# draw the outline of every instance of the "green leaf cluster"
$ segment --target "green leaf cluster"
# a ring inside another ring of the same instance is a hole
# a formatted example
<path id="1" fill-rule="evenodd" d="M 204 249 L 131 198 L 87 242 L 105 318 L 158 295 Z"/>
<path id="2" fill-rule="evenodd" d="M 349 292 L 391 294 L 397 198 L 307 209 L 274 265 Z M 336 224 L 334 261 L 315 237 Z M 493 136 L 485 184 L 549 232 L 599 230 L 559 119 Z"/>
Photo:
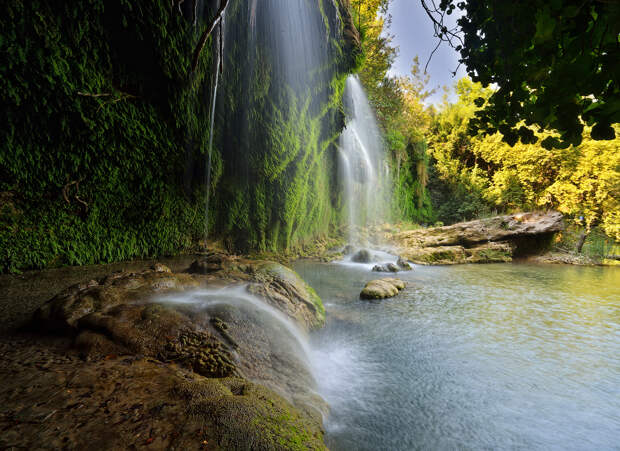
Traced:
<path id="1" fill-rule="evenodd" d="M 210 49 L 205 49 L 199 70 L 190 78 L 187 73 L 198 30 L 166 2 L 114 0 L 84 2 L 16 1 L 8 3 L 0 20 L 0 82 L 2 134 L 0 153 L 0 272 L 67 264 L 89 264 L 176 253 L 192 246 L 204 233 L 204 192 L 202 178 L 191 170 L 194 161 L 203 161 L 209 110 L 203 99 L 209 90 Z"/>
<path id="2" fill-rule="evenodd" d="M 592 0 L 527 0 L 518 2 L 467 0 L 443 0 L 439 7 L 445 12 L 451 12 L 457 6 L 465 13 L 458 21 L 462 42 L 457 48 L 472 80 L 496 88 L 481 109 L 471 118 L 470 131 L 473 136 L 480 132 L 490 135 L 500 132 L 505 142 L 513 145 L 519 141 L 525 144 L 535 144 L 538 138 L 530 127 L 537 125 L 538 131 L 553 130 L 558 134 L 541 139 L 541 145 L 547 149 L 580 145 L 586 127 L 593 140 L 614 140 L 616 133 L 613 124 L 620 123 L 620 2 Z"/>

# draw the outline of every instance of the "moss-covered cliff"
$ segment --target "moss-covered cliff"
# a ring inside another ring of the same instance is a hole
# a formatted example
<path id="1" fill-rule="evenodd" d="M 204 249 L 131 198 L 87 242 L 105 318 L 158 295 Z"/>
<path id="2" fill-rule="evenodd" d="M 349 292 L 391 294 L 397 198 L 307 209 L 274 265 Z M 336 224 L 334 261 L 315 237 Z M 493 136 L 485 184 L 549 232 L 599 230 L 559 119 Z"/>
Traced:
<path id="1" fill-rule="evenodd" d="M 233 2 L 227 13 L 224 72 L 218 102 L 216 146 L 223 163 L 215 178 L 217 202 L 213 204 L 214 230 L 232 239 L 232 246 L 243 251 L 252 249 L 276 251 L 287 250 L 306 239 L 328 233 L 330 227 L 339 223 L 339 199 L 335 189 L 335 143 L 344 123 L 341 105 L 344 80 L 355 62 L 350 40 L 343 40 L 346 18 L 343 22 L 337 3 L 331 0 L 301 0 L 284 2 L 280 0 L 248 0 Z"/>
<path id="2" fill-rule="evenodd" d="M 216 2 L 197 2 L 197 23 L 194 27 L 192 2 L 185 2 L 180 9 L 169 1 L 117 0 L 65 3 L 40 0 L 25 2 L 17 0 L 8 4 L 0 21 L 0 93 L 3 105 L 0 120 L 4 124 L 0 152 L 0 272 L 62 264 L 84 264 L 176 253 L 190 248 L 205 236 L 205 177 L 213 67 L 211 42 L 204 48 L 197 71 L 190 73 L 192 53 L 208 19 L 213 16 Z M 316 68 L 318 93 L 273 88 L 282 81 L 276 60 L 270 60 L 264 39 L 259 39 L 254 47 L 232 40 L 227 48 L 221 100 L 218 108 L 212 184 L 212 232 L 238 249 L 283 249 L 328 230 L 337 220 L 338 199 L 332 187 L 330 145 L 338 132 L 341 79 L 354 65 L 354 39 L 344 40 L 346 7 L 331 0 L 299 0 L 319 19 L 313 23 L 313 37 L 299 35 L 298 39 L 318 39 L 325 46 L 326 66 Z M 231 1 L 227 17 L 227 33 L 239 33 L 251 18 L 247 13 L 254 0 Z M 266 55 L 251 73 L 245 62 L 259 53 Z M 253 82 L 234 86 L 242 78 Z"/>

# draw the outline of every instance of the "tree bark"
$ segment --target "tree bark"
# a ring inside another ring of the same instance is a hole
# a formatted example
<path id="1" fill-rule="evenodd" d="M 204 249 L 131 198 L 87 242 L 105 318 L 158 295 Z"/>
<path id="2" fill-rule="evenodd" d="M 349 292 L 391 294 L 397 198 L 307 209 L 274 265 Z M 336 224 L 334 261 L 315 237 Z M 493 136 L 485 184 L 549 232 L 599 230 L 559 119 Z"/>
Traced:
<path id="1" fill-rule="evenodd" d="M 578 240 L 576 248 L 576 252 L 580 254 L 584 245 L 585 242 L 588 235 L 588 233 L 584 231 L 585 232 L 581 232 Z"/>
<path id="2" fill-rule="evenodd" d="M 229 0 L 222 0 L 219 8 L 215 16 L 209 24 L 204 32 L 201 37 L 195 50 L 193 55 L 191 68 L 191 72 L 195 71 L 199 62 L 200 55 L 209 37 L 217 25 L 220 21 L 229 2 Z"/>

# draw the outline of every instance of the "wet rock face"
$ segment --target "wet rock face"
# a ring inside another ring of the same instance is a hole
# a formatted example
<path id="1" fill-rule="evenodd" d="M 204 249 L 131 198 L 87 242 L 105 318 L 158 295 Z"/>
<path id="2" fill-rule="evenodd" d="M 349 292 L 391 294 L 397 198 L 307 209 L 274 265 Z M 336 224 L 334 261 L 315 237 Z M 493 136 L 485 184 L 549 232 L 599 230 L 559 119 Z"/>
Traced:
<path id="1" fill-rule="evenodd" d="M 229 258 L 223 254 L 215 253 L 216 254 L 211 254 L 204 258 L 195 260 L 190 267 L 189 272 L 195 274 L 207 274 L 219 271 L 224 269 Z"/>
<path id="2" fill-rule="evenodd" d="M 257 437 L 255 432 L 247 429 L 265 419 L 265 428 L 274 427 L 284 436 L 299 433 L 311 449 L 322 449 L 321 434 L 315 435 L 325 409 L 324 403 L 313 391 L 315 382 L 301 356 L 303 352 L 292 335 L 283 333 L 283 324 L 274 324 L 274 319 L 263 311 L 224 302 L 185 303 L 174 301 L 183 296 L 199 296 L 204 287 L 230 289 L 231 285 L 239 286 L 233 294 L 241 296 L 256 296 L 256 301 L 272 308 L 303 330 L 319 327 L 325 322 L 325 312 L 320 298 L 295 272 L 277 263 L 250 261 L 223 255 L 210 255 L 191 266 L 198 274 L 175 274 L 162 265 L 156 265 L 150 270 L 137 273 L 119 272 L 100 280 L 72 287 L 50 300 L 37 311 L 33 320 L 33 329 L 40 331 L 53 331 L 73 338 L 73 345 L 89 362 L 105 359 L 111 356 L 126 355 L 153 359 L 163 365 L 171 365 L 208 381 L 225 378 L 242 378 L 233 385 L 257 393 L 279 393 L 289 414 L 288 420 L 275 421 L 250 398 L 236 399 L 230 403 L 220 404 L 220 397 L 205 404 L 210 409 L 226 408 L 225 421 L 214 423 L 224 449 L 243 445 L 245 439 L 224 434 L 224 430 L 251 437 L 252 443 L 242 449 L 288 449 L 287 447 L 265 446 L 274 436 Z M 237 425 L 232 418 L 247 418 L 246 413 L 234 409 L 248 409 L 256 414 L 252 424 Z M 298 429 L 293 431 L 287 421 L 294 417 L 299 419 Z M 215 413 L 205 408 L 200 414 L 212 418 Z M 272 398 L 267 398 L 265 406 L 279 403 Z M 217 291 L 212 290 L 210 295 L 216 302 Z M 255 386 L 244 379 L 259 383 L 265 387 Z"/>
<path id="3" fill-rule="evenodd" d="M 319 296 L 296 272 L 282 265 L 271 262 L 264 262 L 252 267 L 249 273 L 252 280 L 258 283 L 249 286 L 251 292 L 263 297 L 273 306 L 286 313 L 305 329 L 315 329 L 323 326 L 325 321 L 325 309 Z"/>
<path id="4" fill-rule="evenodd" d="M 402 256 L 416 263 L 423 264 L 448 264 L 504 262 L 511 261 L 515 253 L 522 257 L 525 253 L 535 251 L 535 249 L 524 249 L 523 245 L 539 237 L 546 238 L 563 229 L 562 213 L 556 212 L 546 213 L 526 213 L 489 218 L 441 227 L 400 232 L 392 236 L 392 240 Z"/>
<path id="5" fill-rule="evenodd" d="M 375 299 L 382 299 L 396 296 L 407 285 L 403 281 L 393 278 L 382 278 L 384 279 L 379 279 L 368 282 L 362 291 L 360 295 L 361 298 L 370 300 Z"/>

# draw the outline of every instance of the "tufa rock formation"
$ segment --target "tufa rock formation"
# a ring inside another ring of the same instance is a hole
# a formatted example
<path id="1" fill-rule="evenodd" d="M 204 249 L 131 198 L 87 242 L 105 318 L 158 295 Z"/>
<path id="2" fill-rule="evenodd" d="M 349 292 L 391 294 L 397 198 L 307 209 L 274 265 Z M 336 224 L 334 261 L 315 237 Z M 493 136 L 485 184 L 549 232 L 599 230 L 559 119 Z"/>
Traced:
<path id="1" fill-rule="evenodd" d="M 544 250 L 555 233 L 563 229 L 562 213 L 556 212 L 546 213 L 525 213 L 488 218 L 441 227 L 413 230 L 393 234 L 391 238 L 401 255 L 407 259 L 419 264 L 443 264 L 509 262 L 513 257 L 527 255 Z"/>

